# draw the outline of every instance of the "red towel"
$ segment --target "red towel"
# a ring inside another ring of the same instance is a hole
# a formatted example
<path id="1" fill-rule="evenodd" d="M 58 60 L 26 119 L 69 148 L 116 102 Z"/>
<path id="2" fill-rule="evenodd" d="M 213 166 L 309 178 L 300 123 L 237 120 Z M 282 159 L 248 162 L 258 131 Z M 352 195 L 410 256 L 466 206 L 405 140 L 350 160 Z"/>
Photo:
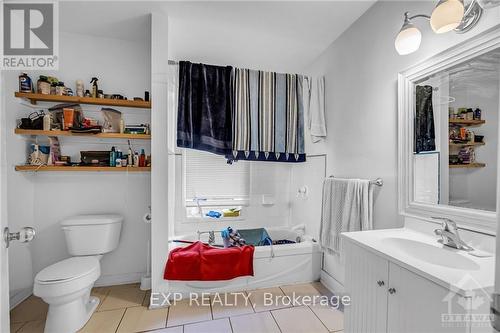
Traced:
<path id="1" fill-rule="evenodd" d="M 198 241 L 186 247 L 180 247 L 171 251 L 167 262 L 164 274 L 164 279 L 169 280 L 206 281 L 229 280 L 241 276 L 253 276 L 253 259 L 254 247 L 246 245 L 242 247 L 226 248 L 215 248 Z"/>

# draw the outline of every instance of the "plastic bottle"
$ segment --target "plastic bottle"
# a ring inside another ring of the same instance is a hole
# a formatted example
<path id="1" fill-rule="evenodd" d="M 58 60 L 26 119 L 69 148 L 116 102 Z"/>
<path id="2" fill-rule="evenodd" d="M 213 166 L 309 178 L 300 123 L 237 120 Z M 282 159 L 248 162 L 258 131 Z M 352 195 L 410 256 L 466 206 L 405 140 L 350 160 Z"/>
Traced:
<path id="1" fill-rule="evenodd" d="M 128 148 L 127 163 L 129 166 L 133 166 L 134 162 L 134 157 L 130 143 L 130 139 L 128 142 L 129 146 Z"/>
<path id="2" fill-rule="evenodd" d="M 145 167 L 146 165 L 146 157 L 144 149 L 141 149 L 141 153 L 139 159 L 139 167 Z"/>
<path id="3" fill-rule="evenodd" d="M 76 81 L 76 95 L 79 97 L 84 97 L 84 85 L 83 80 L 79 80 L 81 79 L 77 80 Z"/>
<path id="4" fill-rule="evenodd" d="M 43 118 L 43 130 L 46 131 L 50 131 L 51 129 L 51 115 L 49 114 L 45 114 Z"/>
<path id="5" fill-rule="evenodd" d="M 139 167 L 139 155 L 137 151 L 134 154 L 134 167 Z"/>
<path id="6" fill-rule="evenodd" d="M 33 90 L 33 86 L 31 78 L 26 74 L 28 73 L 22 73 L 19 77 L 19 92 L 31 93 Z"/>
<path id="7" fill-rule="evenodd" d="M 97 85 L 98 78 L 94 77 L 93 77 L 90 82 L 92 85 L 92 93 L 91 93 L 93 98 L 97 98 L 98 96 L 98 83 Z"/>
<path id="8" fill-rule="evenodd" d="M 113 146 L 110 153 L 110 166 L 113 167 L 116 165 L 116 154 L 115 147 Z"/>

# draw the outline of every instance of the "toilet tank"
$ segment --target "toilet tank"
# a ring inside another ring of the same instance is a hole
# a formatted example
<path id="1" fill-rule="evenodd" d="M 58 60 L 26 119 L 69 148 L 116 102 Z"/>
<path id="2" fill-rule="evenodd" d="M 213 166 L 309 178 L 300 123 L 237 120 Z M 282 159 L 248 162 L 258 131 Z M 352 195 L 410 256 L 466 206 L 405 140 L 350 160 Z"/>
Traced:
<path id="1" fill-rule="evenodd" d="M 122 216 L 113 214 L 102 214 L 100 215 L 81 215 L 68 218 L 61 222 L 61 226 L 65 236 L 68 252 L 73 256 L 97 255 L 107 253 L 113 251 L 118 246 L 123 218 Z"/>

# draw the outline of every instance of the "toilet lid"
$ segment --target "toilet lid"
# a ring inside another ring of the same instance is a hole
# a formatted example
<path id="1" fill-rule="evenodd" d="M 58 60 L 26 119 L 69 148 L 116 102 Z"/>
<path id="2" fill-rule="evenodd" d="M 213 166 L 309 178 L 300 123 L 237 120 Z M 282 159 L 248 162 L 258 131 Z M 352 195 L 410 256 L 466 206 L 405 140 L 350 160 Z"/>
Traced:
<path id="1" fill-rule="evenodd" d="M 39 282 L 54 282 L 75 279 L 89 274 L 99 269 L 99 261 L 96 257 L 92 257 L 74 257 L 60 261 L 45 268 L 36 275 L 36 280 Z"/>

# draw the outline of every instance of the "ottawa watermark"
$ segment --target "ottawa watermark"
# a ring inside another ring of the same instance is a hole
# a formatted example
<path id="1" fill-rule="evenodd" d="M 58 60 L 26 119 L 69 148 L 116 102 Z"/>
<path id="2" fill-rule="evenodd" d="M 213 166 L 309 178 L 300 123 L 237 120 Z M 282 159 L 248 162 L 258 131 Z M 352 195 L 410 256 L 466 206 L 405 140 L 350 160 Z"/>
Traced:
<path id="1" fill-rule="evenodd" d="M 457 283 L 458 287 L 471 290 L 466 298 L 451 291 L 441 300 L 447 304 L 447 313 L 441 313 L 441 322 L 443 327 L 450 328 L 466 328 L 470 327 L 481 328 L 490 328 L 493 316 L 489 311 L 489 305 L 492 300 L 490 293 L 485 290 L 471 275 L 467 274 Z"/>
<path id="2" fill-rule="evenodd" d="M 250 306 L 254 307 L 258 304 L 267 307 L 273 307 L 310 306 L 318 305 L 323 306 L 329 306 L 338 309 L 351 305 L 351 298 L 347 295 L 340 296 L 314 295 L 304 295 L 293 292 L 288 295 L 279 295 L 268 292 L 263 293 L 259 292 L 255 293 L 251 292 L 210 293 L 189 293 L 185 294 L 177 292 L 165 293 L 151 293 L 150 304 L 153 307 L 166 307 L 177 304 L 179 302 L 186 302 L 191 306 L 204 306 L 208 307 L 218 305 L 227 307 Z"/>
<path id="3" fill-rule="evenodd" d="M 5 70 L 58 70 L 59 38 L 59 14 L 57 1 L 42 1 L 38 2 L 18 1 L 2 2 L 0 6 L 0 16 L 2 20 L 0 36 L 0 69 Z"/>

